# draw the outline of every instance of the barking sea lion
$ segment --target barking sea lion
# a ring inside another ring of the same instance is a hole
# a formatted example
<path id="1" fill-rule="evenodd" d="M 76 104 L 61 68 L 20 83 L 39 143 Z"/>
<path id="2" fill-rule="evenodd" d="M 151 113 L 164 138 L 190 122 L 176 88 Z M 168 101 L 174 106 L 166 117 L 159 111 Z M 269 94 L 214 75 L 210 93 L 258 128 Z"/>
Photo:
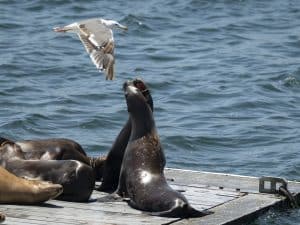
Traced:
<path id="1" fill-rule="evenodd" d="M 108 154 L 104 163 L 102 181 L 101 185 L 99 189 L 100 191 L 109 192 L 113 192 L 117 189 L 118 185 L 121 166 L 124 154 L 131 132 L 131 121 L 130 116 L 126 123 L 120 132 Z M 139 89 L 145 98 L 147 103 L 152 111 L 153 109 L 153 102 L 152 97 L 148 88 L 146 84 L 140 79 L 135 79 L 130 83 L 134 86 Z"/>
<path id="2" fill-rule="evenodd" d="M 199 217 L 209 214 L 206 212 L 201 212 L 191 207 L 186 198 L 180 193 L 174 190 L 168 185 L 164 174 L 165 158 L 156 129 L 152 111 L 148 104 L 146 99 L 140 90 L 130 83 L 124 83 L 124 90 L 131 123 L 131 134 L 125 152 L 123 159 L 118 188 L 116 193 L 124 198 L 129 198 L 129 205 L 137 209 L 149 212 L 154 215 L 161 216 L 186 218 L 191 217 Z"/>

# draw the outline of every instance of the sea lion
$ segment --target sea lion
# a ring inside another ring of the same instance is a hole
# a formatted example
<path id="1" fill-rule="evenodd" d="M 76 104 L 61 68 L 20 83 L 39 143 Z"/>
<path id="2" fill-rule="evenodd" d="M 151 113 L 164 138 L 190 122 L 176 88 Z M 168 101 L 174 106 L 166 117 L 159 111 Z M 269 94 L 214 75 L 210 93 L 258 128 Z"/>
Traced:
<path id="1" fill-rule="evenodd" d="M 0 223 L 2 223 L 5 219 L 5 214 L 4 214 L 0 212 Z"/>
<path id="2" fill-rule="evenodd" d="M 2 143 L 11 142 L 19 146 L 23 153 L 24 159 L 36 160 L 40 159 L 41 160 L 76 160 L 86 164 L 92 167 L 94 171 L 96 180 L 100 181 L 102 177 L 103 165 L 104 165 L 105 157 L 102 156 L 98 157 L 89 157 L 84 150 L 80 144 L 72 140 L 63 138 L 59 138 L 36 140 L 24 140 L 15 142 L 5 138 L 0 138 L 0 147 Z"/>
<path id="3" fill-rule="evenodd" d="M 18 177 L 9 172 L 5 168 L 0 167 L 0 203 L 12 204 L 32 204 L 44 202 L 48 200 L 56 197 L 63 192 L 63 187 L 58 184 L 53 184 L 48 182 L 32 180 L 28 180 L 23 178 Z M 6 217 L 2 214 L 3 216 L 0 215 L 0 220 Z"/>
<path id="4" fill-rule="evenodd" d="M 119 180 L 120 171 L 124 153 L 131 133 L 131 120 L 129 117 L 126 123 L 120 132 L 110 150 L 108 154 L 104 163 L 103 170 L 102 182 L 98 190 L 111 193 L 117 189 Z M 130 83 L 141 91 L 146 100 L 147 103 L 153 112 L 153 102 L 152 97 L 148 88 L 144 81 L 138 78 L 137 78 L 130 82 Z"/>
<path id="5" fill-rule="evenodd" d="M 125 151 L 121 168 L 118 188 L 116 194 L 129 199 L 128 204 L 133 207 L 140 210 L 149 212 L 154 215 L 161 216 L 186 218 L 203 216 L 208 214 L 205 212 L 201 212 L 191 207 L 186 198 L 180 193 L 172 189 L 167 183 L 164 173 L 164 169 L 166 161 L 165 157 L 156 129 L 152 111 L 140 90 L 130 83 L 126 82 L 124 85 L 124 89 L 126 101 L 131 123 L 131 132 L 128 144 Z"/>
<path id="6" fill-rule="evenodd" d="M 0 165 L 17 176 L 22 177 L 28 177 L 32 179 L 36 179 L 46 181 L 51 181 L 52 183 L 61 184 L 63 187 L 63 192 L 57 199 L 69 201 L 74 201 L 79 202 L 88 201 L 95 185 L 95 178 L 93 169 L 86 164 L 75 160 L 36 160 L 26 159 L 26 154 L 22 151 L 21 147 L 13 142 L 7 141 L 0 146 Z"/>

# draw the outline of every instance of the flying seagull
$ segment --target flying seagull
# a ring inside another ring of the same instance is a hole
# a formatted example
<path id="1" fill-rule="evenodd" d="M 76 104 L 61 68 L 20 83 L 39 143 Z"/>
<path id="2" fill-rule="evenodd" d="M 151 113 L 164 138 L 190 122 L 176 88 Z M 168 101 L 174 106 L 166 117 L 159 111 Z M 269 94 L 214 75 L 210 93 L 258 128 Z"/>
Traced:
<path id="1" fill-rule="evenodd" d="M 128 28 L 113 20 L 107 20 L 100 18 L 93 18 L 73 23 L 69 25 L 62 27 L 56 27 L 52 29 L 56 32 L 68 32 L 77 33 L 81 41 L 89 55 L 92 61 L 100 71 L 105 71 L 106 75 L 106 79 L 112 80 L 114 77 L 114 40 L 113 35 L 112 28 L 119 28 L 125 30 L 129 29 Z"/>

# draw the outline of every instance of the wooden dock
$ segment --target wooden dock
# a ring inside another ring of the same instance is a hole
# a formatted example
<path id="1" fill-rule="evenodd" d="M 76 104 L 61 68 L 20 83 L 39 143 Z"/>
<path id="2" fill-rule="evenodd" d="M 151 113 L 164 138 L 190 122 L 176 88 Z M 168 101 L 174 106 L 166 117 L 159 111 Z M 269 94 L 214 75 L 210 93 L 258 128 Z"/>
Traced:
<path id="1" fill-rule="evenodd" d="M 272 207 L 287 207 L 287 198 L 276 194 L 265 194 L 259 193 L 259 178 L 255 177 L 241 176 L 226 174 L 203 172 L 173 169 L 166 169 L 166 175 L 171 185 L 174 189 L 182 191 L 193 207 L 200 210 L 208 209 L 214 213 L 205 217 L 189 219 L 179 219 L 150 216 L 128 206 L 126 202 L 97 202 L 96 199 L 108 195 L 105 193 L 94 191 L 90 202 L 86 203 L 78 203 L 53 200 L 41 205 L 28 206 L 20 205 L 0 205 L 0 211 L 6 214 L 6 220 L 3 224 L 15 225 L 26 224 L 45 224 L 49 225 L 60 224 L 118 224 L 187 224 L 214 225 L 225 225 L 240 224 L 251 221 Z M 300 182 L 288 182 L 288 188 L 299 200 L 300 186 Z"/>

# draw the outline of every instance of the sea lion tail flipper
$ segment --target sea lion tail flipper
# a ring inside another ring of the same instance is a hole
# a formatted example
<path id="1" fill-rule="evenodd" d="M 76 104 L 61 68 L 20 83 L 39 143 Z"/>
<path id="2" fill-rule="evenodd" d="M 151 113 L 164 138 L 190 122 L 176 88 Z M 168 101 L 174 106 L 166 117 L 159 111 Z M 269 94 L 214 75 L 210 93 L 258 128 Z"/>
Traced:
<path id="1" fill-rule="evenodd" d="M 90 166 L 93 168 L 95 175 L 96 182 L 97 181 L 101 181 L 101 180 L 103 176 L 104 167 L 106 160 L 106 156 L 101 156 L 99 157 L 88 157 Z"/>
<path id="2" fill-rule="evenodd" d="M 201 217 L 206 216 L 212 214 L 213 214 L 213 212 L 208 210 L 206 210 L 200 211 L 195 209 L 189 205 L 188 206 L 186 211 L 189 218 L 197 217 Z"/>
<path id="3" fill-rule="evenodd" d="M 165 211 L 155 212 L 150 212 L 149 214 L 153 216 L 169 217 L 180 218 L 185 218 L 202 217 L 208 215 L 213 213 L 213 212 L 205 210 L 206 211 L 199 211 L 195 209 L 188 205 L 185 205 L 182 207 L 175 206 L 170 209 Z"/>

